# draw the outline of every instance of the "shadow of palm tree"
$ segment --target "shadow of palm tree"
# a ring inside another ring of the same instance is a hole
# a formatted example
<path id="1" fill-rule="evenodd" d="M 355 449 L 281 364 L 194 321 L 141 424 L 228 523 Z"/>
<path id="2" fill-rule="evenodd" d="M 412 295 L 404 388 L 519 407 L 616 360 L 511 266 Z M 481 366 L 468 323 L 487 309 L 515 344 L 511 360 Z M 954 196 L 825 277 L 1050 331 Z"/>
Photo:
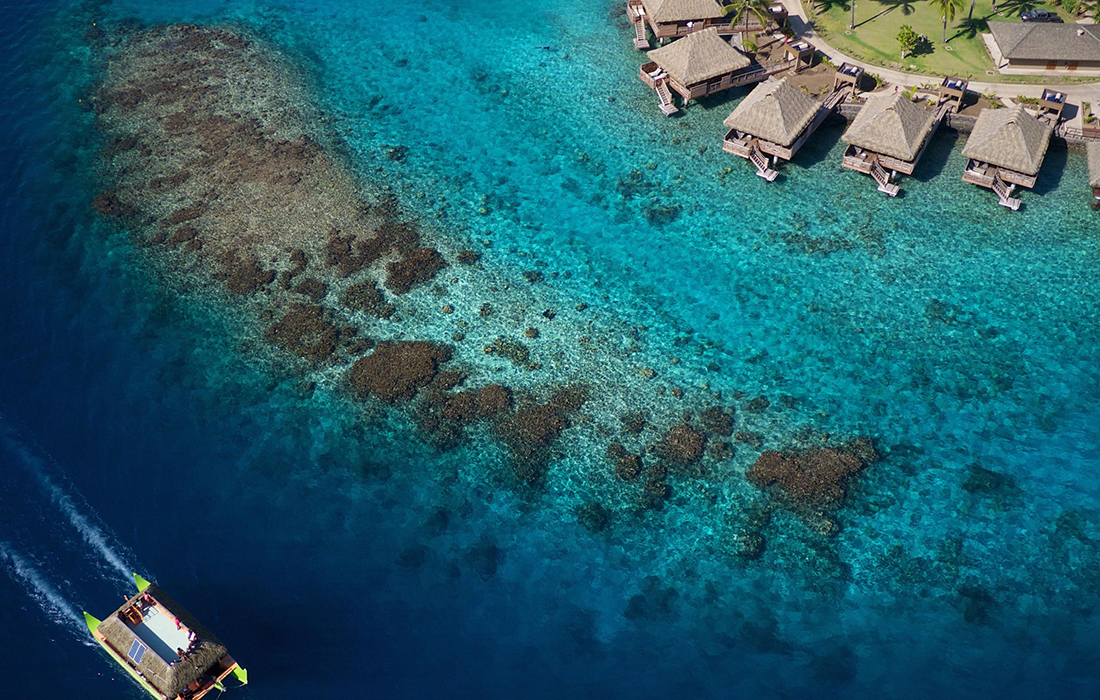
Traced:
<path id="1" fill-rule="evenodd" d="M 857 28 L 875 20 L 900 8 L 903 15 L 908 16 L 914 12 L 915 6 L 913 0 L 876 0 L 878 4 L 885 6 L 885 9 L 866 19 L 856 24 Z"/>
<path id="2" fill-rule="evenodd" d="M 976 38 L 979 34 L 984 33 L 989 31 L 988 22 L 985 18 L 975 18 L 964 20 L 958 24 L 959 29 L 955 34 L 950 37 L 949 41 L 959 37 L 970 39 Z"/>
<path id="3" fill-rule="evenodd" d="M 997 3 L 997 10 L 1002 11 L 1009 16 L 1014 15 L 1018 16 L 1024 12 L 1035 9 L 1042 3 L 1038 0 L 1006 0 Z"/>
<path id="4" fill-rule="evenodd" d="M 816 5 L 819 12 L 827 12 L 834 8 L 839 8 L 847 12 L 850 8 L 849 0 L 817 0 Z"/>
<path id="5" fill-rule="evenodd" d="M 876 0 L 881 4 L 889 6 L 893 9 L 896 8 L 900 8 L 903 15 L 908 16 L 914 12 L 916 6 L 913 0 Z"/>

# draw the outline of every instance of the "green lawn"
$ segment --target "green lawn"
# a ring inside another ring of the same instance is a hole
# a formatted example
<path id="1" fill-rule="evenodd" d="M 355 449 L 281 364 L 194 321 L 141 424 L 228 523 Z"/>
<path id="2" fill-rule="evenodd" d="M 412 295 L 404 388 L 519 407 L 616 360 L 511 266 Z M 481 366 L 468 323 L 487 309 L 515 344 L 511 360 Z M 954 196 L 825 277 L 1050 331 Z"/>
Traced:
<path id="1" fill-rule="evenodd" d="M 856 29 L 849 30 L 851 0 L 803 0 L 814 17 L 816 29 L 833 46 L 843 52 L 866 62 L 898 70 L 936 75 L 959 75 L 982 81 L 1029 82 L 1042 79 L 991 74 L 994 67 L 981 39 L 981 34 L 988 32 L 986 21 L 1019 21 L 1019 14 L 1029 9 L 1041 7 L 1060 14 L 1068 24 L 1076 18 L 1063 10 L 1050 4 L 1025 0 L 1010 0 L 998 3 L 998 12 L 993 12 L 991 0 L 976 0 L 972 20 L 968 20 L 970 5 L 968 0 L 947 28 L 948 44 L 943 44 L 940 14 L 929 0 L 855 0 Z M 905 24 L 911 25 L 916 33 L 926 35 L 928 40 L 915 54 L 902 60 L 897 37 L 900 27 Z"/>

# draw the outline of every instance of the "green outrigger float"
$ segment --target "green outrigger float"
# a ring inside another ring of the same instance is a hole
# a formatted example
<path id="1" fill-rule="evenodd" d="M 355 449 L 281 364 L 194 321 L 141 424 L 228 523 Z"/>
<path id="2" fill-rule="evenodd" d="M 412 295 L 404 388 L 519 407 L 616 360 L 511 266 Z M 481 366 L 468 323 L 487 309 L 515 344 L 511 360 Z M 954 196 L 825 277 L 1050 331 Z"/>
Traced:
<path id="1" fill-rule="evenodd" d="M 84 616 L 92 636 L 119 665 L 152 696 L 160 700 L 198 700 L 213 689 L 226 690 L 224 683 L 231 675 L 240 685 L 248 684 L 247 671 L 234 661 L 221 642 L 160 588 L 134 573 L 137 593 L 116 611 L 102 621 L 85 612 Z"/>

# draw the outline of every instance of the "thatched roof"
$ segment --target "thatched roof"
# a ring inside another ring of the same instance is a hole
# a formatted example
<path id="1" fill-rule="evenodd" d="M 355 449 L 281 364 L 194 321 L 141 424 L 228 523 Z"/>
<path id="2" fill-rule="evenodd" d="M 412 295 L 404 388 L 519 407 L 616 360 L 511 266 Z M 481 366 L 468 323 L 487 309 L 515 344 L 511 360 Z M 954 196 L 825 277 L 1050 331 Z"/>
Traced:
<path id="1" fill-rule="evenodd" d="M 719 36 L 716 28 L 712 27 L 688 35 L 661 48 L 648 52 L 648 57 L 655 62 L 680 84 L 686 86 L 706 81 L 724 74 L 733 73 L 750 65 L 751 61 L 742 53 Z"/>
<path id="2" fill-rule="evenodd" d="M 723 122 L 726 126 L 786 147 L 791 145 L 814 118 L 820 107 L 818 102 L 791 85 L 787 78 L 777 80 L 770 78 L 756 87 Z"/>
<path id="3" fill-rule="evenodd" d="M 1009 60 L 1056 61 L 1100 61 L 1100 26 L 1092 24 L 1073 24 L 1030 22 L 1011 22 L 991 21 L 987 25 L 1003 56 Z"/>
<path id="4" fill-rule="evenodd" d="M 228 651 L 220 641 L 156 585 L 152 583 L 144 592 L 166 608 L 185 626 L 195 632 L 198 637 L 198 644 L 185 660 L 170 665 L 150 648 L 136 665 L 148 683 L 169 698 L 174 698 L 192 682 L 204 678 L 207 673 Z M 111 646 L 126 660 L 131 645 L 138 637 L 117 611 L 100 623 L 97 629 Z M 144 593 L 139 593 L 124 604 L 120 611 L 135 603 Z"/>
<path id="5" fill-rule="evenodd" d="M 1051 138 L 1052 128 L 1018 106 L 1005 109 L 986 109 L 981 112 L 963 149 L 963 156 L 1028 175 L 1036 175 L 1041 165 Z"/>
<path id="6" fill-rule="evenodd" d="M 1087 148 L 1087 158 L 1090 177 L 1089 184 L 1092 187 L 1100 187 L 1100 142 L 1093 141 L 1088 143 Z"/>
<path id="7" fill-rule="evenodd" d="M 655 22 L 678 22 L 719 18 L 723 16 L 722 8 L 716 0 L 641 0 L 646 12 Z"/>
<path id="8" fill-rule="evenodd" d="M 842 137 L 845 142 L 870 151 L 907 161 L 914 161 L 926 137 L 934 126 L 935 114 L 918 106 L 902 94 L 870 96 Z"/>

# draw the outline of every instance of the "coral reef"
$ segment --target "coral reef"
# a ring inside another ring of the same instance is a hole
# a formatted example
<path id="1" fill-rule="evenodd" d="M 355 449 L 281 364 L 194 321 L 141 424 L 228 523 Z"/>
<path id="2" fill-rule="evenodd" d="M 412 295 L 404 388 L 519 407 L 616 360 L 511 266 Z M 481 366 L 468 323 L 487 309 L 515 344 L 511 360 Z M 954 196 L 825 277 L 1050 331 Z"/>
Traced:
<path id="1" fill-rule="evenodd" d="M 687 424 L 683 423 L 671 428 L 657 445 L 657 453 L 663 459 L 673 464 L 684 465 L 698 461 L 703 455 L 706 438 L 704 434 Z"/>
<path id="2" fill-rule="evenodd" d="M 426 387 L 433 380 L 440 365 L 450 360 L 452 352 L 451 346 L 439 345 L 423 341 L 402 341 L 396 342 L 384 341 L 379 343 L 371 354 L 356 361 L 348 373 L 348 380 L 356 396 L 360 398 L 373 397 L 388 403 L 412 399 L 419 389 Z"/>
<path id="3" fill-rule="evenodd" d="M 266 330 L 265 337 L 269 342 L 313 363 L 319 363 L 330 357 L 335 350 L 339 334 L 339 330 L 325 318 L 325 311 L 320 307 L 294 304 L 283 317 Z"/>
<path id="4" fill-rule="evenodd" d="M 854 452 L 838 448 L 820 448 L 807 450 L 787 452 L 767 451 L 761 454 L 746 474 L 750 481 L 761 488 L 775 484 L 787 498 L 798 504 L 813 506 L 820 506 L 838 503 L 846 496 L 845 485 L 849 477 L 862 469 L 867 463 Z"/>

